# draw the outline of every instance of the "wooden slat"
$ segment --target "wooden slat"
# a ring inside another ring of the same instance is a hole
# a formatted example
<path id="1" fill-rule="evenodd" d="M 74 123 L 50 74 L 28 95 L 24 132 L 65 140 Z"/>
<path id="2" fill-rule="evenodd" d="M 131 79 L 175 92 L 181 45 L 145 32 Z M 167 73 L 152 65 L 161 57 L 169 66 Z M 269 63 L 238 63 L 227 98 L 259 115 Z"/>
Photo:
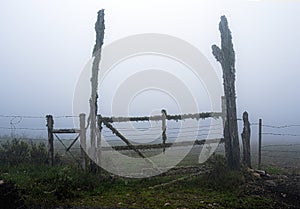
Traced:
<path id="1" fill-rule="evenodd" d="M 167 120 L 174 120 L 179 121 L 177 120 L 194 119 L 203 119 L 212 117 L 213 118 L 219 118 L 223 116 L 222 112 L 208 112 L 204 113 L 196 113 L 192 114 L 174 115 L 167 115 Z M 162 115 L 157 115 L 155 116 L 134 117 L 102 117 L 102 120 L 110 123 L 117 122 L 122 122 L 137 121 L 135 122 L 142 121 L 157 121 L 162 120 Z"/>
<path id="2" fill-rule="evenodd" d="M 183 146 L 198 145 L 202 145 L 206 143 L 210 143 L 208 144 L 215 143 L 224 143 L 224 139 L 223 138 L 219 139 L 212 139 L 204 140 L 186 141 L 180 142 L 168 143 L 162 144 L 164 143 L 156 144 L 150 144 L 144 145 L 146 144 L 127 146 L 118 146 L 106 147 L 102 147 L 102 151 L 114 149 L 119 151 L 124 150 L 131 150 L 135 149 L 139 150 L 154 149 L 161 149 L 169 147 L 178 147 Z"/>
<path id="3" fill-rule="evenodd" d="M 80 130 L 78 129 L 53 129 L 52 133 L 61 134 L 68 134 L 71 133 L 69 134 L 74 133 L 80 133 Z"/>

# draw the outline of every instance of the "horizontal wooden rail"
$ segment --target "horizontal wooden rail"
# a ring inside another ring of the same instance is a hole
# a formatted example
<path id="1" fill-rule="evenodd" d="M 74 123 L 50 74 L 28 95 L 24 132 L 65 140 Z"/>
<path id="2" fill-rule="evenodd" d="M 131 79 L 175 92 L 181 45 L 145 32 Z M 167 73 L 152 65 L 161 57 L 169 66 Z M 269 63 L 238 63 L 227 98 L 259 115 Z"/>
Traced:
<path id="1" fill-rule="evenodd" d="M 169 120 L 175 120 L 175 121 L 187 119 L 197 119 L 197 120 L 201 119 L 210 118 L 210 117 L 215 118 L 219 118 L 223 116 L 223 113 L 221 112 L 208 112 L 204 113 L 196 113 L 192 114 L 174 115 L 167 115 L 166 119 Z M 102 117 L 102 119 L 103 121 L 111 123 L 116 122 L 122 122 L 137 121 L 135 122 L 142 121 L 157 121 L 162 120 L 162 115 L 155 115 L 157 116 L 153 116 L 135 117 Z"/>
<path id="2" fill-rule="evenodd" d="M 170 143 L 168 143 L 162 144 L 164 143 L 156 144 L 149 144 L 145 145 L 145 144 L 136 145 L 132 145 L 132 147 L 126 145 L 122 146 L 103 147 L 100 149 L 104 151 L 106 150 L 110 150 L 112 149 L 120 151 L 123 150 L 132 150 L 133 148 L 138 150 L 155 149 L 161 149 L 169 147 L 178 147 L 183 146 L 198 145 L 202 145 L 206 143 L 208 144 L 215 143 L 224 143 L 224 139 L 222 138 L 220 139 L 212 139 L 204 140 L 186 141 Z"/>
<path id="3" fill-rule="evenodd" d="M 80 130 L 78 129 L 54 129 L 53 128 L 52 133 L 62 134 L 75 133 L 80 133 Z"/>

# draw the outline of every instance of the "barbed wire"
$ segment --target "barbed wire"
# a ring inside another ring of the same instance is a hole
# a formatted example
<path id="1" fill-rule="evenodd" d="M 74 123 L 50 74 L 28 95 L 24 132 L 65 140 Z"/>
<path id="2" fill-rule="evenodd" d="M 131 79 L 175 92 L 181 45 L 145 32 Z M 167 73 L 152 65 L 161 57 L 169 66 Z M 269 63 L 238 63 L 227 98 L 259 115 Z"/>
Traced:
<path id="1" fill-rule="evenodd" d="M 22 115 L 4 115 L 0 114 L 0 118 L 15 118 L 30 119 L 44 119 L 47 117 L 45 116 L 38 116 Z M 59 115 L 58 116 L 54 116 L 52 117 L 57 119 L 60 118 L 77 118 L 80 116 L 66 115 Z"/>
<path id="2" fill-rule="evenodd" d="M 300 155 L 300 151 L 292 150 L 266 150 L 262 149 L 262 151 L 267 152 L 271 152 L 286 153 L 299 153 Z"/>
<path id="3" fill-rule="evenodd" d="M 281 133 L 275 133 L 269 132 L 265 132 L 261 134 L 266 135 L 281 136 L 287 136 L 296 137 L 300 137 L 300 135 L 299 134 L 295 134 Z"/>
<path id="4" fill-rule="evenodd" d="M 21 127 L 20 128 L 16 127 L 13 128 L 9 127 L 0 127 L 0 129 L 13 130 L 25 130 L 40 131 L 47 131 L 47 129 L 45 128 L 35 128 Z"/>
<path id="5" fill-rule="evenodd" d="M 296 146 L 300 146 L 300 144 L 298 143 L 294 143 L 296 144 L 275 144 L 263 145 L 262 148 L 269 147 L 283 147 Z"/>
<path id="6" fill-rule="evenodd" d="M 282 125 L 278 126 L 272 125 L 261 125 L 264 127 L 270 128 L 281 129 L 295 127 L 300 127 L 300 125 L 296 124 L 291 124 L 293 125 Z"/>

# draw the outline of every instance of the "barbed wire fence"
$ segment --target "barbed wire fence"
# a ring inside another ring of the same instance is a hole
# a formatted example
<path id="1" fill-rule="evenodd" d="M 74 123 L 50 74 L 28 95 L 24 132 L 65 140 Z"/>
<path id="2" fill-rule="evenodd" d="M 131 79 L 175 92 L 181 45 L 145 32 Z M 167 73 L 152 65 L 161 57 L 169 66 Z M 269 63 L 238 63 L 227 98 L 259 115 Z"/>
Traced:
<path id="1" fill-rule="evenodd" d="M 300 128 L 300 124 L 285 124 L 281 125 L 267 124 L 261 124 L 262 132 L 260 133 L 262 137 L 261 151 L 264 158 L 271 158 L 281 156 L 286 156 L 293 160 L 300 160 L 300 133 L 297 128 Z M 33 133 L 31 132 L 47 134 L 47 128 L 45 125 L 46 116 L 18 115 L 0 115 L 0 121 L 6 121 L 1 123 L 0 124 L 0 135 L 7 140 L 14 139 L 27 138 L 31 141 L 39 140 L 43 140 L 47 141 L 46 137 L 32 137 L 24 135 L 24 130 L 27 133 Z M 172 141 L 177 138 L 179 129 L 183 138 L 195 140 L 194 136 L 195 130 L 197 133 L 197 138 L 206 137 L 209 131 L 218 138 L 222 137 L 219 131 L 221 127 L 220 124 L 210 124 L 206 125 L 194 125 L 183 127 L 168 127 L 167 131 L 168 139 Z M 119 130 L 134 140 L 140 137 L 142 132 L 144 137 L 149 137 L 153 136 L 153 132 L 145 133 L 150 127 L 137 127 L 133 130 L 128 128 L 121 127 Z M 67 145 L 73 141 L 73 139 L 67 138 L 60 138 L 62 146 L 56 148 L 56 150 L 63 154 L 66 149 Z M 110 142 L 119 141 L 116 136 L 112 134 L 109 130 L 104 129 L 102 133 L 103 137 L 107 138 Z M 29 121 L 27 120 L 34 120 L 43 125 L 38 127 L 26 126 L 22 126 Z M 66 115 L 59 115 L 54 117 L 54 119 L 72 119 L 77 118 L 80 116 Z M 258 128 L 260 124 L 258 123 L 251 123 L 251 129 Z M 160 131 L 162 127 L 151 127 L 152 130 Z M 254 139 L 259 138 L 254 135 L 252 129 L 252 134 L 251 138 Z M 80 146 L 76 146 L 71 149 L 80 150 Z M 74 160 L 78 160 L 73 154 L 69 154 Z M 3 137 L 3 134 L 6 130 L 6 137 Z M 238 119 L 238 121 L 242 121 L 242 119 Z M 23 136 L 19 135 L 23 133 Z M 287 143 L 285 142 L 289 139 Z"/>
<path id="2" fill-rule="evenodd" d="M 292 166 L 300 167 L 300 124 L 284 124 L 282 125 L 266 124 L 258 122 L 259 123 L 251 123 L 252 133 L 251 139 L 253 140 L 257 139 L 258 143 L 257 149 L 258 153 L 256 155 L 258 158 L 258 167 L 260 168 L 262 164 L 273 164 L 288 167 L 294 167 Z M 252 130 L 256 128 L 258 133 L 256 133 Z M 263 158 L 263 160 L 260 159 Z"/>
<path id="3" fill-rule="evenodd" d="M 45 134 L 47 130 L 47 128 L 45 125 L 46 116 L 42 116 L 22 115 L 2 115 L 0 114 L 0 122 L 1 122 L 1 120 L 6 119 L 5 124 L 6 125 L 2 125 L 3 121 L 0 126 L 0 130 L 3 130 L 9 131 L 9 135 L 11 139 L 18 138 L 19 138 L 20 131 L 26 131 L 39 132 L 43 131 Z M 23 121 L 25 123 L 27 122 L 24 120 L 38 120 L 40 125 L 41 124 L 45 124 L 44 125 L 37 128 L 22 126 Z M 57 119 L 78 118 L 80 116 L 62 115 L 58 115 L 60 116 L 55 116 L 55 119 Z M 0 132 L 1 134 L 2 136 L 8 134 L 5 134 L 1 133 L 2 131 Z"/>
<path id="4" fill-rule="evenodd" d="M 47 137 L 46 116 L 20 115 L 0 115 L 0 142 L 5 142 L 10 141 L 15 139 L 17 140 L 21 140 L 32 143 L 43 143 L 48 144 Z M 71 158 L 74 161 L 78 161 L 78 158 L 76 157 L 77 153 L 80 149 L 79 145 L 71 147 L 74 152 L 66 151 L 67 147 L 73 142 L 73 138 L 67 137 L 61 138 L 57 136 L 58 138 L 57 144 L 60 144 L 60 146 L 56 146 L 56 154 L 62 158 L 67 159 Z M 60 115 L 53 117 L 57 120 L 72 119 L 77 118 L 80 116 L 64 115 Z M 69 125 L 73 126 L 73 122 L 71 125 L 69 120 Z"/>

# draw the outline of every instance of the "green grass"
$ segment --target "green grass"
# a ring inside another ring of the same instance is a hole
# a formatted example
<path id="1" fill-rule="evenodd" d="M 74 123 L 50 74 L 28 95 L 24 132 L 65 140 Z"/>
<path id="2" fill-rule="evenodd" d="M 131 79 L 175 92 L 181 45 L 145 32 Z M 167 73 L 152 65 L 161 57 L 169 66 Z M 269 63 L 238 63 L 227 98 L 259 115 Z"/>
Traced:
<path id="1" fill-rule="evenodd" d="M 224 159 L 218 156 L 207 162 L 207 166 L 212 172 L 194 177 L 165 186 L 152 189 L 150 187 L 174 180 L 190 174 L 183 174 L 159 176 L 143 179 L 133 179 L 113 177 L 104 172 L 101 178 L 97 174 L 89 173 L 85 173 L 77 168 L 69 166 L 55 166 L 23 164 L 16 166 L 2 166 L 0 169 L 0 178 L 8 181 L 15 182 L 25 200 L 26 204 L 31 205 L 57 205 L 90 206 L 122 208 L 272 208 L 272 200 L 265 197 L 251 196 L 244 194 L 240 187 L 245 181 L 244 175 L 240 172 L 228 171 L 224 165 Z"/>
<path id="2" fill-rule="evenodd" d="M 204 165 L 209 172 L 197 176 L 191 177 L 189 172 L 178 173 L 176 172 L 144 179 L 132 179 L 113 176 L 103 170 L 102 175 L 81 171 L 68 154 L 56 166 L 52 167 L 37 159 L 43 159 L 47 154 L 43 146 L 27 145 L 14 141 L 6 146 L 0 147 L 0 158 L 4 160 L 0 161 L 0 180 L 3 180 L 15 183 L 27 205 L 31 205 L 62 206 L 66 205 L 79 206 L 88 206 L 122 208 L 273 208 L 274 201 L 271 197 L 265 196 L 262 197 L 253 195 L 249 195 L 244 186 L 249 179 L 249 173 L 247 174 L 242 171 L 230 171 L 226 168 L 224 157 L 219 155 L 214 155 Z M 199 149 L 193 148 L 189 154 L 179 164 L 179 166 L 199 166 L 198 161 Z M 10 149 L 18 150 L 26 154 L 27 158 L 24 160 L 17 155 L 15 160 L 6 162 L 5 159 L 10 159 L 11 154 Z M 282 174 L 286 170 L 279 167 L 270 166 L 265 168 L 270 174 Z M 151 187 L 176 180 L 182 177 L 190 177 L 185 180 L 152 189 Z M 75 156 L 79 158 L 79 153 Z"/>

